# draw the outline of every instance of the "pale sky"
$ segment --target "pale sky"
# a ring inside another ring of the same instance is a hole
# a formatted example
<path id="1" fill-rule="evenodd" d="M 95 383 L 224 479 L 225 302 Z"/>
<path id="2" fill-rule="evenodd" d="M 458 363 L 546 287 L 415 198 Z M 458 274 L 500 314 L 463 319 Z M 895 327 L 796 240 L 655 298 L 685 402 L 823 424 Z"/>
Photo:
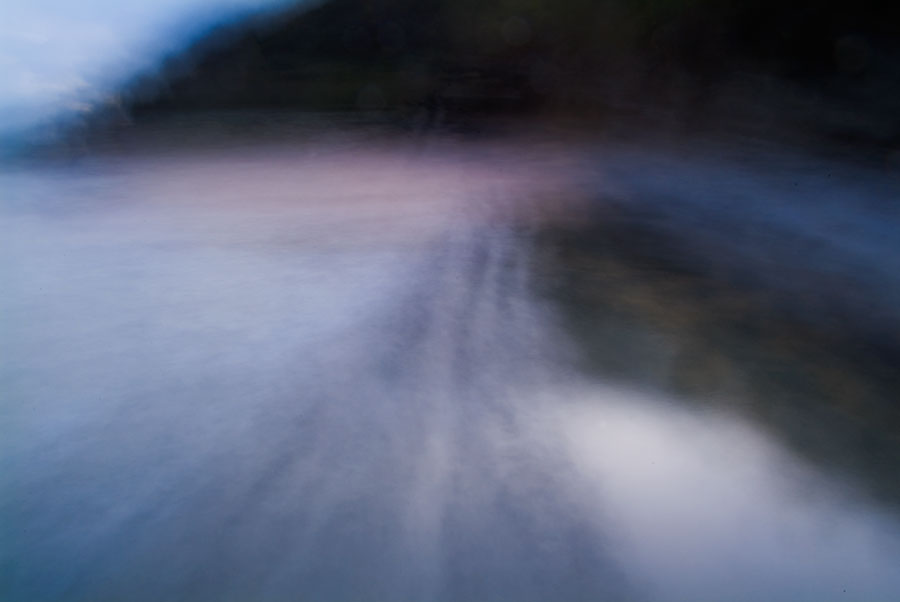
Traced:
<path id="1" fill-rule="evenodd" d="M 63 113 L 74 111 L 114 90 L 116 85 L 130 75 L 153 66 L 162 55 L 180 47 L 212 25 L 244 13 L 284 5 L 286 0 L 0 0 L 0 132 L 24 128 Z"/>

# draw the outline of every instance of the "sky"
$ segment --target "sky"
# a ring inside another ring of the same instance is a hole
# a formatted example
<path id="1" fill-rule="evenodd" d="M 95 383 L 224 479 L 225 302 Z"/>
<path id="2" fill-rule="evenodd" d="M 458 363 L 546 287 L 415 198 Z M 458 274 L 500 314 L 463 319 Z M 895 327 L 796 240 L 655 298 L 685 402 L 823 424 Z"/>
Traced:
<path id="1" fill-rule="evenodd" d="M 285 4 L 288 0 L 154 0 L 147 2 L 122 0 L 1 0 L 0 5 L 0 133 L 24 129 L 56 117 L 87 109 L 91 103 L 109 95 L 128 76 L 149 68 L 164 55 L 181 47 L 211 26 L 250 12 L 268 9 Z"/>

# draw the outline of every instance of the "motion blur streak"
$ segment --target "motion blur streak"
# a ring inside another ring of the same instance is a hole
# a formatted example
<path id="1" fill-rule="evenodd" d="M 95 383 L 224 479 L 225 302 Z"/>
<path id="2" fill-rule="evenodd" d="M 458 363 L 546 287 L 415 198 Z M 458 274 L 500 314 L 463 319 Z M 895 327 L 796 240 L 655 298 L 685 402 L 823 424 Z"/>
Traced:
<path id="1" fill-rule="evenodd" d="M 3 589 L 15 599 L 375 599 L 546 599 L 557 592 L 569 600 L 586 599 L 622 586 L 603 551 L 602 538 L 576 520 L 548 436 L 534 419 L 533 391 L 548 384 L 541 310 L 528 295 L 528 247 L 510 227 L 489 219 L 486 197 L 509 198 L 515 187 L 480 167 L 451 159 L 415 161 L 411 155 L 344 153 L 316 156 L 199 157 L 150 166 L 141 162 L 41 175 L 13 186 L 51 186 L 25 195 L 40 205 L 61 194 L 91 202 L 75 211 L 70 203 L 55 213 L 19 206 L 4 212 L 5 253 L 18 259 L 4 303 L 5 337 L 13 346 L 5 372 L 11 432 L 5 443 L 4 521 L 8 529 Z M 104 202 L 106 193 L 130 199 L 112 206 Z"/>
<path id="2" fill-rule="evenodd" d="M 540 157 L 506 148 L 352 144 L 142 156 L 7 170 L 3 176 L 3 268 L 2 457 L 0 585 L 4 600 L 460 600 L 737 600 L 891 600 L 900 589 L 900 534 L 896 519 L 850 494 L 746 425 L 576 377 L 569 367 L 572 352 L 539 288 L 532 229 L 539 211 L 525 199 L 561 197 L 577 180 L 559 152 Z"/>

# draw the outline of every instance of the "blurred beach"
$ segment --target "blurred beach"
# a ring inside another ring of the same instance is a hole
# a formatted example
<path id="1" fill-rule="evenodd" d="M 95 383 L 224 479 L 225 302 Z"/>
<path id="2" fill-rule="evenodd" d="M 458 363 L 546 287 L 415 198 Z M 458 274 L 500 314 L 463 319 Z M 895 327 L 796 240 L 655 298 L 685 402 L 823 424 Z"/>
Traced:
<path id="1" fill-rule="evenodd" d="M 598 140 L 528 131 L 472 139 L 464 135 L 400 136 L 380 128 L 309 129 L 300 122 L 289 143 L 220 130 L 216 138 L 176 126 L 101 146 L 102 151 L 6 163 L 2 172 L 2 454 L 0 589 L 7 600 L 792 600 L 894 600 L 900 590 L 900 522 L 898 518 L 897 295 L 896 182 L 888 171 L 751 146 Z M 180 146 L 165 146 L 181 130 Z"/>

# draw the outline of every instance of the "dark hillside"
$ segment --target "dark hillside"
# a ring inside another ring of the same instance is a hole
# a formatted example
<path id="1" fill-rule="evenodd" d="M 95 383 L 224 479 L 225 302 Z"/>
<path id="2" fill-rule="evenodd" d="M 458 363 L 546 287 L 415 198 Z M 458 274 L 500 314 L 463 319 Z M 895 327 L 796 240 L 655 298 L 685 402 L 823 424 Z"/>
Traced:
<path id="1" fill-rule="evenodd" d="M 227 32 L 217 32 L 168 62 L 159 76 L 141 78 L 125 93 L 126 105 L 136 115 L 182 109 L 293 108 L 323 110 L 388 110 L 453 116 L 541 111 L 578 117 L 665 110 L 689 124 L 734 120 L 758 120 L 759 111 L 835 136 L 893 144 L 900 132 L 900 13 L 896 3 L 874 1 L 726 2 L 719 0 L 623 0 L 550 2 L 546 0 L 331 0 L 310 8 L 301 7 L 262 23 L 247 23 Z"/>

